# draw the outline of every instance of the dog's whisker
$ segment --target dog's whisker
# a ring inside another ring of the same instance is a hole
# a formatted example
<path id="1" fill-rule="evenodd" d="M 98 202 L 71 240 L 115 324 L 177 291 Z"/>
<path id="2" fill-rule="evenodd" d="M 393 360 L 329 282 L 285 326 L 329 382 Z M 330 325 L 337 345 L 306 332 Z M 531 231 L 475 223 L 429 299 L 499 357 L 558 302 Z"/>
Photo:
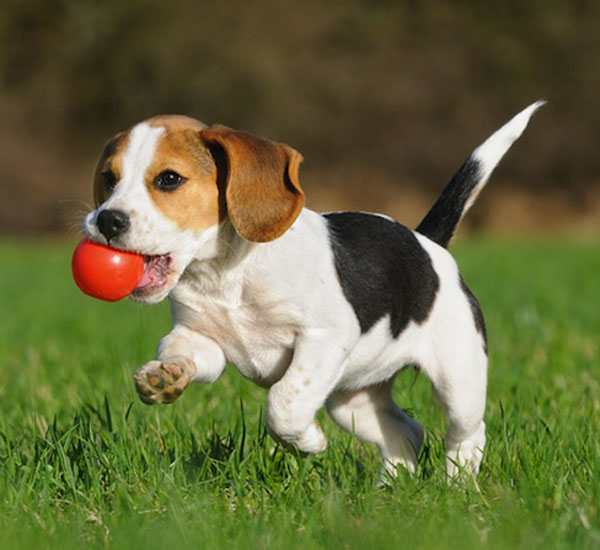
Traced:
<path id="1" fill-rule="evenodd" d="M 76 233 L 81 230 L 81 228 L 86 217 L 90 211 L 89 205 L 83 201 L 66 199 L 61 201 L 63 203 L 76 204 L 78 207 L 61 213 L 61 217 L 69 233 Z"/>
<path id="2" fill-rule="evenodd" d="M 58 204 L 77 204 L 82 207 L 86 208 L 88 211 L 93 210 L 94 207 L 89 203 L 88 202 L 81 199 L 60 199 Z"/>
<path id="3" fill-rule="evenodd" d="M 81 233 L 81 224 L 79 224 L 74 222 L 67 225 L 67 232 L 72 235 L 77 235 L 75 234 Z"/>

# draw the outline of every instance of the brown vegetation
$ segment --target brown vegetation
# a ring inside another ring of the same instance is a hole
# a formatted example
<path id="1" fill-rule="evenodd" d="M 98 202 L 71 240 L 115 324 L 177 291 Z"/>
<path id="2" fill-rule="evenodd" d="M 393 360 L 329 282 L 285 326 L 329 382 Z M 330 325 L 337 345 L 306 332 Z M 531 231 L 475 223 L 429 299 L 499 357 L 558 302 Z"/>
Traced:
<path id="1" fill-rule="evenodd" d="M 0 230 L 8 233 L 64 230 L 92 200 L 92 173 L 106 138 L 137 121 L 159 113 L 179 113 L 253 132 L 291 145 L 305 156 L 301 176 L 310 206 L 320 209 L 352 208 L 383 211 L 413 224 L 473 147 L 527 103 L 543 97 L 550 101 L 503 164 L 469 223 L 497 228 L 600 227 L 598 142 L 600 73 L 600 2 L 545 0 L 495 2 L 338 1 L 242 0 L 196 2 L 185 0 L 160 3 L 149 0 L 61 0 L 56 2 L 5 0 L 0 8 L 0 160 L 1 176 Z"/>

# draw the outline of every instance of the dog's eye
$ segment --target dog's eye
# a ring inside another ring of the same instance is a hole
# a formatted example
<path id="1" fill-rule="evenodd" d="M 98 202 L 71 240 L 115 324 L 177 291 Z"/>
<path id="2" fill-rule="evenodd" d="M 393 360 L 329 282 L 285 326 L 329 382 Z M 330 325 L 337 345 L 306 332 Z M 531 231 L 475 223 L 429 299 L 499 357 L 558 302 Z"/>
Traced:
<path id="1" fill-rule="evenodd" d="M 106 171 L 101 173 L 101 181 L 104 188 L 108 193 L 113 190 L 117 182 L 117 178 L 112 171 Z"/>
<path id="2" fill-rule="evenodd" d="M 187 178 L 185 178 L 176 172 L 171 170 L 165 170 L 158 175 L 154 180 L 153 184 L 157 188 L 164 191 L 171 191 L 175 189 L 185 182 Z"/>

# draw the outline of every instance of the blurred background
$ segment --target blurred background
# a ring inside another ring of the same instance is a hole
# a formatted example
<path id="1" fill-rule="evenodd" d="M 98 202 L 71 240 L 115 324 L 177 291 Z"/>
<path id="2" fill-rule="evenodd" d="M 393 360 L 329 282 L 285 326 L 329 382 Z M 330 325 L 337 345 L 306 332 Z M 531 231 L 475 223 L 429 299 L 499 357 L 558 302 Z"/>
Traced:
<path id="1" fill-rule="evenodd" d="M 218 122 L 291 144 L 305 156 L 301 177 L 311 208 L 377 210 L 414 225 L 472 149 L 519 110 L 540 97 L 550 101 L 501 165 L 463 230 L 596 233 L 600 227 L 600 172 L 598 130 L 600 123 L 600 2 L 548 0 L 488 2 L 463 1 L 319 0 L 198 1 L 104 0 L 3 0 L 0 10 L 0 231 L 4 234 L 60 233 L 76 227 L 91 200 L 91 174 L 104 142 L 113 134 L 155 113 L 184 113 L 209 123 Z"/>

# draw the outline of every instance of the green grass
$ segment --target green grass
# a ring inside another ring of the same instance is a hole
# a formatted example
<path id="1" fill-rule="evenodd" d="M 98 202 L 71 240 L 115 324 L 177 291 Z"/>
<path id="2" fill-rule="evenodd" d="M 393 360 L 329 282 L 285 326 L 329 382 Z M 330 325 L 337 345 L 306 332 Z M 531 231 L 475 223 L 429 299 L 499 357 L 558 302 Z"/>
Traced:
<path id="1" fill-rule="evenodd" d="M 168 306 L 143 307 L 127 302 L 107 305 L 79 294 L 70 279 L 69 258 L 73 243 L 39 242 L 0 242 L 0 357 L 0 544 L 8 548 L 280 548 L 477 548 L 597 548 L 600 544 L 600 393 L 599 388 L 600 302 L 600 243 L 481 241 L 462 242 L 454 248 L 466 280 L 482 302 L 488 326 L 491 361 L 487 415 L 488 447 L 479 479 L 453 488 L 444 483 L 443 418 L 425 378 L 410 371 L 398 377 L 395 390 L 398 403 L 412 411 L 428 431 L 416 477 L 402 472 L 390 488 L 377 488 L 379 461 L 376 450 L 341 432 L 325 415 L 319 416 L 331 442 L 322 456 L 300 459 L 280 451 L 266 435 L 260 417 L 266 393 L 242 378 L 232 367 L 212 386 L 193 385 L 175 405 L 147 407 L 136 399 L 131 373 L 154 355 L 156 343 L 170 328 Z"/>

